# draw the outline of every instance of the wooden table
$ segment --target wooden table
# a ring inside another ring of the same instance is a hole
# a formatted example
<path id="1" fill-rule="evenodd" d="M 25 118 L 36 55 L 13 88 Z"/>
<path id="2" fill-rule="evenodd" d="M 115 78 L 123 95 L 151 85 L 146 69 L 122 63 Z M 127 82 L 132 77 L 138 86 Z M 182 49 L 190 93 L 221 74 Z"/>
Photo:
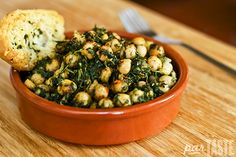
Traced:
<path id="1" fill-rule="evenodd" d="M 236 157 L 236 78 L 220 69 L 189 51 L 179 46 L 172 46 L 178 50 L 188 63 L 189 67 L 189 82 L 186 90 L 183 95 L 180 112 L 174 122 L 158 135 L 150 138 L 127 144 L 112 146 L 92 146 L 78 145 L 66 143 L 47 137 L 33 130 L 24 123 L 21 119 L 18 109 L 14 90 L 9 81 L 9 66 L 4 61 L 0 60 L 0 156 L 28 157 L 35 156 L 49 157 L 54 156 L 58 157 L 63 156 L 113 156 L 128 156 L 183 156 L 184 149 L 194 145 L 193 149 L 197 147 L 200 149 L 194 154 L 190 154 L 186 152 L 185 156 L 211 156 L 214 152 L 214 148 L 220 148 L 218 144 L 224 148 L 223 153 Z M 127 1 L 97 0 L 82 0 L 84 1 L 62 0 L 58 1 L 54 0 L 37 2 L 32 0 L 9 0 L 0 2 L 0 17 L 2 17 L 7 13 L 18 8 L 37 8 L 54 9 L 61 13 L 65 18 L 66 24 L 66 30 L 85 29 L 91 29 L 95 24 L 115 30 L 124 30 L 124 29 L 118 17 L 118 12 L 125 8 L 130 7 L 137 9 L 145 18 L 155 30 L 168 36 L 180 39 L 198 48 L 214 58 L 218 59 L 232 68 L 236 68 L 236 48 L 230 46 L 224 43 L 218 41 L 208 36 L 152 11 Z M 226 142 L 226 147 L 222 144 L 222 142 Z"/>

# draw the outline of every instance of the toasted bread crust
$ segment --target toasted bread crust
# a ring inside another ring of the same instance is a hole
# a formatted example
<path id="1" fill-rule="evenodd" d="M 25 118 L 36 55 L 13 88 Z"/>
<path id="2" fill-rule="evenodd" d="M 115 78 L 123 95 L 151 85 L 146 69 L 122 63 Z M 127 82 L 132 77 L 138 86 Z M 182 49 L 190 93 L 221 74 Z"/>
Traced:
<path id="1" fill-rule="evenodd" d="M 38 9 L 36 10 L 17 10 L 9 14 L 3 18 L 0 22 L 0 57 L 4 60 L 10 64 L 16 69 L 22 71 L 27 71 L 32 70 L 35 65 L 37 61 L 47 56 L 54 56 L 54 48 L 56 44 L 56 41 L 63 40 L 64 38 L 64 21 L 63 17 L 56 12 L 47 10 Z"/>

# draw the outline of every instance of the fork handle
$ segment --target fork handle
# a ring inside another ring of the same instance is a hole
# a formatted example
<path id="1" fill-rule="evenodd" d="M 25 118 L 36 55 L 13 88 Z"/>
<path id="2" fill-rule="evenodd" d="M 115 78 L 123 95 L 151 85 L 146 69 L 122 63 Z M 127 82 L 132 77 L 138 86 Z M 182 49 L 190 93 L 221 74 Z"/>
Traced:
<path id="1" fill-rule="evenodd" d="M 226 71 L 230 73 L 235 76 L 236 76 L 236 70 L 228 66 L 223 63 L 222 63 L 215 59 L 207 55 L 201 51 L 195 48 L 190 45 L 185 43 L 181 43 L 180 45 L 190 50 L 196 54 L 207 60 L 213 64 Z"/>

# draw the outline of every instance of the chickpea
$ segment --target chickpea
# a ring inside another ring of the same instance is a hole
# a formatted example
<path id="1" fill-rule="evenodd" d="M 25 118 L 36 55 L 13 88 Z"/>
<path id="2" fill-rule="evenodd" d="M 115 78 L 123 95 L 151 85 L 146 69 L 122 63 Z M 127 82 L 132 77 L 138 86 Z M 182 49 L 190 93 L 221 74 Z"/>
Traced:
<path id="1" fill-rule="evenodd" d="M 61 72 L 63 70 L 59 69 L 55 71 L 54 74 L 56 76 L 58 76 Z"/>
<path id="2" fill-rule="evenodd" d="M 150 56 L 148 59 L 148 64 L 150 65 L 151 71 L 155 71 L 161 68 L 162 67 L 162 63 L 160 59 L 158 58 L 156 57 L 158 56 Z"/>
<path id="3" fill-rule="evenodd" d="M 98 102 L 98 106 L 102 108 L 113 108 L 114 106 L 113 102 L 111 102 L 113 101 L 108 98 L 104 98 L 102 99 Z"/>
<path id="4" fill-rule="evenodd" d="M 119 52 L 118 50 L 120 58 L 125 58 L 125 48 L 126 50 L 125 46 L 121 46 Z"/>
<path id="5" fill-rule="evenodd" d="M 109 92 L 109 88 L 106 87 L 100 84 L 98 84 L 95 86 L 94 95 L 95 99 L 100 100 L 100 99 L 108 97 Z"/>
<path id="6" fill-rule="evenodd" d="M 36 86 L 30 79 L 26 79 L 24 83 L 29 89 L 33 90 Z"/>
<path id="7" fill-rule="evenodd" d="M 111 42 L 111 50 L 112 48 L 113 52 L 118 52 L 116 51 L 120 50 L 121 46 L 120 42 L 116 39 L 113 39 Z"/>
<path id="8" fill-rule="evenodd" d="M 110 77 L 112 73 L 112 69 L 110 67 L 106 67 L 106 68 L 102 70 L 100 78 L 102 82 L 108 82 Z"/>
<path id="9" fill-rule="evenodd" d="M 81 91 L 83 92 L 79 92 L 75 95 L 74 99 L 73 99 L 77 107 L 81 106 L 84 107 L 89 106 L 89 105 L 92 101 L 91 97 L 87 92 Z"/>
<path id="10" fill-rule="evenodd" d="M 123 74 L 128 74 L 131 69 L 131 60 L 129 59 L 124 59 L 122 60 L 121 60 L 118 67 L 118 71 Z"/>
<path id="11" fill-rule="evenodd" d="M 132 40 L 135 45 L 145 45 L 145 39 L 141 37 L 137 37 Z"/>
<path id="12" fill-rule="evenodd" d="M 42 89 L 47 92 L 50 90 L 49 86 L 48 86 L 44 84 L 39 84 L 41 85 L 36 86 Z"/>
<path id="13" fill-rule="evenodd" d="M 45 84 L 52 87 L 53 85 L 53 81 L 54 77 L 52 77 L 48 78 L 45 82 Z"/>
<path id="14" fill-rule="evenodd" d="M 82 55 L 86 57 L 90 60 L 94 58 L 94 55 L 90 53 L 87 49 L 82 49 L 81 52 Z"/>
<path id="15" fill-rule="evenodd" d="M 45 79 L 42 75 L 38 73 L 34 73 L 31 77 L 31 80 L 37 85 L 42 84 L 45 80 Z"/>
<path id="16" fill-rule="evenodd" d="M 157 81 L 157 78 L 155 76 L 151 75 L 149 77 L 149 83 L 152 83 L 150 84 L 155 83 L 156 85 Z"/>
<path id="17" fill-rule="evenodd" d="M 96 32 L 92 30 L 87 32 L 89 33 L 89 34 L 94 37 L 96 34 Z"/>
<path id="18" fill-rule="evenodd" d="M 128 76 L 125 75 L 121 73 L 119 73 L 117 79 L 122 80 L 126 80 Z"/>
<path id="19" fill-rule="evenodd" d="M 125 57 L 129 59 L 135 58 L 136 56 L 136 48 L 134 44 L 131 44 L 127 46 L 125 50 Z"/>
<path id="20" fill-rule="evenodd" d="M 150 45 L 149 55 L 151 56 L 155 56 L 162 57 L 163 56 L 165 52 L 164 53 L 164 48 L 161 46 L 155 44 L 151 44 L 153 45 Z"/>
<path id="21" fill-rule="evenodd" d="M 163 63 L 163 65 L 161 69 L 160 70 L 161 73 L 167 75 L 168 75 L 172 72 L 173 68 L 172 64 L 170 62 L 171 60 L 170 59 L 166 59 Z"/>
<path id="22" fill-rule="evenodd" d="M 63 105 L 68 103 L 68 95 L 64 95 L 59 102 L 59 104 Z"/>
<path id="23" fill-rule="evenodd" d="M 85 37 L 82 35 L 77 31 L 74 32 L 74 37 L 78 42 L 83 43 L 86 41 Z"/>
<path id="24" fill-rule="evenodd" d="M 116 39 L 120 40 L 121 38 L 118 34 L 113 32 L 112 34 Z"/>
<path id="25" fill-rule="evenodd" d="M 171 73 L 172 78 L 176 79 L 177 78 L 176 73 L 177 72 L 173 71 Z"/>
<path id="26" fill-rule="evenodd" d="M 107 46 L 102 46 L 101 49 L 104 50 L 108 51 L 109 53 L 113 53 L 113 51 L 111 47 Z"/>
<path id="27" fill-rule="evenodd" d="M 53 59 L 52 58 L 51 63 L 47 63 L 46 66 L 46 70 L 49 71 L 53 72 L 57 70 L 58 68 L 59 70 L 60 65 L 59 61 L 57 59 Z"/>
<path id="28" fill-rule="evenodd" d="M 140 90 L 136 88 L 134 90 L 129 93 L 130 97 L 131 97 L 131 101 L 134 103 L 138 103 L 143 102 L 144 98 L 144 91 Z"/>
<path id="29" fill-rule="evenodd" d="M 111 41 L 107 41 L 104 46 L 111 47 L 112 42 Z"/>
<path id="30" fill-rule="evenodd" d="M 164 84 L 162 84 L 159 88 L 162 92 L 166 93 L 167 92 L 171 89 L 170 88 L 168 85 Z"/>
<path id="31" fill-rule="evenodd" d="M 69 71 L 68 70 L 64 70 L 61 74 L 60 72 L 60 76 L 65 79 L 69 77 Z"/>
<path id="32" fill-rule="evenodd" d="M 146 86 L 146 82 L 144 81 L 139 81 L 138 83 L 138 87 L 141 87 Z"/>
<path id="33" fill-rule="evenodd" d="M 147 97 L 152 98 L 154 97 L 154 93 L 153 89 L 149 89 L 149 90 L 146 94 Z"/>
<path id="34" fill-rule="evenodd" d="M 159 82 L 162 84 L 168 85 L 169 87 L 173 86 L 175 82 L 174 81 L 172 77 L 167 75 L 164 75 L 159 78 Z"/>
<path id="35" fill-rule="evenodd" d="M 107 34 L 103 34 L 101 38 L 103 39 L 101 40 L 108 40 L 108 38 L 109 38 Z"/>
<path id="36" fill-rule="evenodd" d="M 90 85 L 88 89 L 88 93 L 92 95 L 94 92 L 95 88 L 98 84 L 98 81 L 96 80 L 95 79 L 91 85 Z"/>
<path id="37" fill-rule="evenodd" d="M 100 60 L 103 61 L 108 61 L 109 59 L 107 55 L 102 53 L 104 52 L 102 51 L 105 51 L 109 53 L 113 53 L 112 49 L 110 48 L 112 47 L 106 46 L 104 44 L 104 47 L 103 45 L 99 51 L 97 51 L 97 55 L 98 55 Z"/>
<path id="38" fill-rule="evenodd" d="M 114 93 L 118 93 L 123 92 L 121 93 L 126 92 L 128 91 L 128 85 L 125 81 L 119 80 L 115 80 L 112 84 L 111 89 Z"/>
<path id="39" fill-rule="evenodd" d="M 81 54 L 91 60 L 92 59 L 94 58 L 94 55 L 87 50 L 89 49 L 93 49 L 96 44 L 95 42 L 86 42 L 85 46 L 84 44 L 82 51 L 81 49 Z"/>
<path id="40" fill-rule="evenodd" d="M 144 69 L 149 69 L 150 67 L 150 65 L 145 61 L 147 60 L 143 60 L 139 63 L 141 63 L 141 68 Z"/>
<path id="41" fill-rule="evenodd" d="M 147 50 L 149 51 L 150 50 L 150 46 L 154 43 L 151 41 L 146 41 L 145 45 Z"/>
<path id="42" fill-rule="evenodd" d="M 54 72 L 54 77 L 58 77 L 59 76 L 63 78 L 68 78 L 69 76 L 69 70 L 66 68 L 65 70 L 65 62 L 62 62 L 60 68 Z"/>
<path id="43" fill-rule="evenodd" d="M 90 49 L 88 48 L 93 49 L 96 44 L 95 42 L 89 41 L 88 43 L 87 41 L 83 47 L 83 49 Z"/>
<path id="44" fill-rule="evenodd" d="M 176 72 L 173 70 L 171 73 L 172 78 L 174 82 L 175 83 L 177 79 Z"/>
<path id="45" fill-rule="evenodd" d="M 58 87 L 57 88 L 58 93 L 61 95 L 69 94 L 75 92 L 77 88 L 76 82 L 75 84 L 73 81 L 72 81 L 68 79 L 64 79 L 66 80 L 61 81 Z"/>
<path id="46" fill-rule="evenodd" d="M 146 47 L 142 45 L 138 45 L 137 48 L 137 52 L 139 56 L 144 57 L 146 56 L 147 52 L 147 51 Z"/>
<path id="47" fill-rule="evenodd" d="M 170 58 L 166 57 L 164 57 L 163 62 L 169 62 L 169 64 L 172 60 Z"/>
<path id="48" fill-rule="evenodd" d="M 129 95 L 128 94 L 120 93 L 116 95 L 115 95 L 113 99 L 113 101 L 115 105 L 115 106 L 122 107 L 128 106 L 132 105 L 132 103 Z"/>
<path id="49" fill-rule="evenodd" d="M 40 96 L 46 96 L 46 95 L 45 91 L 41 88 L 36 87 L 34 92 L 36 92 L 34 93 Z"/>
<path id="50" fill-rule="evenodd" d="M 108 61 L 109 60 L 108 56 L 104 55 L 106 54 L 101 54 L 99 58 L 100 60 L 104 62 L 104 61 Z"/>
<path id="51" fill-rule="evenodd" d="M 97 103 L 96 102 L 92 102 L 92 103 L 89 108 L 92 109 L 96 109 L 97 107 Z"/>
<path id="52" fill-rule="evenodd" d="M 79 58 L 79 56 L 74 54 L 68 54 L 65 58 L 65 63 L 70 67 L 75 67 L 77 65 Z"/>

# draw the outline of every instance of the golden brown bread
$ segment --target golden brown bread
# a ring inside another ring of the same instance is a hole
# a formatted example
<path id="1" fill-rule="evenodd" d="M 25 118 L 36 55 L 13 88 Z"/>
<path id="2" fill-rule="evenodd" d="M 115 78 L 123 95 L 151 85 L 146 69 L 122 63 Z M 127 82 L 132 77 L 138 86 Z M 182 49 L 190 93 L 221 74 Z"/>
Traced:
<path id="1" fill-rule="evenodd" d="M 64 21 L 63 17 L 56 12 L 49 10 L 37 9 L 35 10 L 17 10 L 10 13 L 3 18 L 0 22 L 0 57 L 7 62 L 12 65 L 15 69 L 23 71 L 27 71 L 33 69 L 37 61 L 47 56 L 51 57 L 55 54 L 54 49 L 56 42 L 64 39 Z"/>

